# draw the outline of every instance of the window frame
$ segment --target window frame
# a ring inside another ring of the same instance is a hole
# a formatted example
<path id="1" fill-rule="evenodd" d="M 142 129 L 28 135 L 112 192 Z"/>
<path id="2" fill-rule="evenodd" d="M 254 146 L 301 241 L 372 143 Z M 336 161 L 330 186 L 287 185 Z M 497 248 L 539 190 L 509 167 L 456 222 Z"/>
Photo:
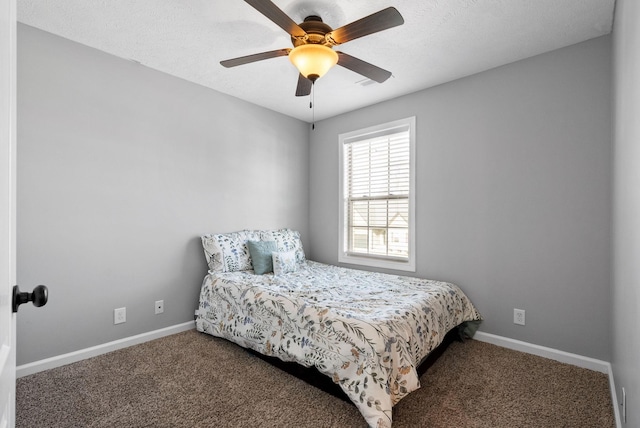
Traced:
<path id="1" fill-rule="evenodd" d="M 367 266 L 371 267 L 416 272 L 415 207 L 416 185 L 416 118 L 413 116 L 357 130 L 339 134 L 338 144 L 339 160 L 339 228 L 338 251 L 338 261 L 342 263 Z M 392 257 L 369 255 L 357 255 L 348 252 L 348 228 L 346 211 L 348 208 L 346 191 L 345 164 L 345 145 L 354 142 L 371 139 L 375 137 L 392 134 L 402 130 L 409 130 L 409 201 L 408 213 L 409 217 L 408 226 L 408 259 L 400 259 Z"/>

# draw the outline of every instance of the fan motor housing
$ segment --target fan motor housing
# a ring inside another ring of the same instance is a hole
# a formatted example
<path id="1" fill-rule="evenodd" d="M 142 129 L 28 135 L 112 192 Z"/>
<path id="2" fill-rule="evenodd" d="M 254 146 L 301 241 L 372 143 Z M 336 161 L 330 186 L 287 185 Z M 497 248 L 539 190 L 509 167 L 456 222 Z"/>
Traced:
<path id="1" fill-rule="evenodd" d="M 299 27 L 303 29 L 307 33 L 307 37 L 303 38 L 299 38 L 291 37 L 292 42 L 295 47 L 306 44 L 318 44 L 329 45 L 325 39 L 325 35 L 333 30 L 329 25 L 325 24 L 319 16 L 315 15 L 305 17 L 304 22 L 299 24 Z"/>

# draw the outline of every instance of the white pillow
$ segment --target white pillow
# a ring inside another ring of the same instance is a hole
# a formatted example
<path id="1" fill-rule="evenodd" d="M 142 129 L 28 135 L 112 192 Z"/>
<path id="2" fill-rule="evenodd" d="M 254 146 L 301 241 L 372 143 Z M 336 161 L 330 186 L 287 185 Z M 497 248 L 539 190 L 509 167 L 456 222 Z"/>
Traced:
<path id="1" fill-rule="evenodd" d="M 297 271 L 298 264 L 295 251 L 281 251 L 272 253 L 273 269 L 274 275 L 280 275 Z"/>
<path id="2" fill-rule="evenodd" d="M 219 234 L 203 235 L 201 238 L 207 263 L 211 272 L 228 272 L 248 270 L 253 269 L 249 251 L 247 245 L 247 240 L 260 240 L 260 233 L 257 231 L 244 230 L 225 234 Z"/>
<path id="3" fill-rule="evenodd" d="M 299 232 L 289 229 L 282 229 L 278 230 L 260 231 L 261 240 L 271 241 L 275 241 L 279 251 L 294 251 L 295 253 L 297 263 L 304 263 L 306 259 Z"/>

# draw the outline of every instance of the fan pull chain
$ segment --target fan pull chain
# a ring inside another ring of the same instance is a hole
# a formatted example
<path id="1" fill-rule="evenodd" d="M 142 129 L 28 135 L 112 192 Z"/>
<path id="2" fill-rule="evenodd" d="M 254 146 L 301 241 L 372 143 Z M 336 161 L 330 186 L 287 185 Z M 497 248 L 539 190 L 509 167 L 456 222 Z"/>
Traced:
<path id="1" fill-rule="evenodd" d="M 312 130 L 315 130 L 315 97 L 314 84 L 312 84 L 311 92 L 310 97 L 310 109 L 312 109 Z"/>

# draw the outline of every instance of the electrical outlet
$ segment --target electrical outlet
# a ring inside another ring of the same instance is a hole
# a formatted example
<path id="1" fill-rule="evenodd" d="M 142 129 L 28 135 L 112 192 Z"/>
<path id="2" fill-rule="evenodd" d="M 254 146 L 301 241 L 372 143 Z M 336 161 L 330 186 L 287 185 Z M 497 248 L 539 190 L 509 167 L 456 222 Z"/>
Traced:
<path id="1" fill-rule="evenodd" d="M 514 324 L 521 325 L 525 325 L 525 310 L 522 309 L 518 309 L 514 308 Z"/>
<path id="2" fill-rule="evenodd" d="M 626 424 L 626 392 L 624 386 L 622 389 L 622 404 L 621 402 L 622 410 L 621 409 L 622 416 L 622 422 Z"/>
<path id="3" fill-rule="evenodd" d="M 159 300 L 155 302 L 155 314 L 160 314 L 164 312 L 164 302 L 163 300 Z"/>
<path id="4" fill-rule="evenodd" d="M 125 323 L 126 321 L 126 307 L 124 307 L 120 308 L 114 309 L 114 324 L 118 324 Z"/>

